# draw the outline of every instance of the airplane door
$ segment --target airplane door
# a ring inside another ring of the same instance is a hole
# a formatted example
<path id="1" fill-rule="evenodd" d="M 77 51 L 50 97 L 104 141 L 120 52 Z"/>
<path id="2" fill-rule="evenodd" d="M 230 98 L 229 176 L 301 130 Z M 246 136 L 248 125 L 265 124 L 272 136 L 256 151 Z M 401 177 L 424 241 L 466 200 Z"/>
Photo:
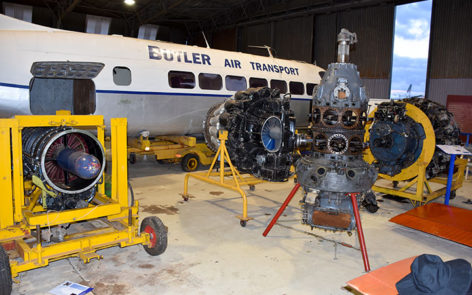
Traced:
<path id="1" fill-rule="evenodd" d="M 30 72 L 34 75 L 30 83 L 30 109 L 32 114 L 39 115 L 47 115 L 54 114 L 58 110 L 69 110 L 72 114 L 81 115 L 94 114 L 96 107 L 96 98 L 95 85 L 92 79 L 96 77 L 103 67 L 103 64 L 99 63 L 73 62 L 34 62 Z"/>

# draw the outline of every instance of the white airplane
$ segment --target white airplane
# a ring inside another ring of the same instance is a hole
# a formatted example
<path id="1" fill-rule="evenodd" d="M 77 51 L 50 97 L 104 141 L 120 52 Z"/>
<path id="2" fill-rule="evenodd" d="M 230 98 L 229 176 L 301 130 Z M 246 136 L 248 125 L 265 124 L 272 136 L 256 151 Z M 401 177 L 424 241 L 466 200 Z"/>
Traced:
<path id="1" fill-rule="evenodd" d="M 174 135 L 197 134 L 202 132 L 202 124 L 209 107 L 231 96 L 237 91 L 251 87 L 268 86 L 281 89 L 281 93 L 290 92 L 292 96 L 292 108 L 295 112 L 298 126 L 306 125 L 314 86 L 321 81 L 320 72 L 325 72 L 322 68 L 308 63 L 227 51 L 131 38 L 118 35 L 98 35 L 54 29 L 25 22 L 0 14 L 0 117 L 10 117 L 14 115 L 45 114 L 54 114 L 57 109 L 69 109 L 74 114 L 96 114 L 105 116 L 107 126 L 111 117 L 128 117 L 128 133 L 135 134 L 146 129 L 153 135 Z"/>

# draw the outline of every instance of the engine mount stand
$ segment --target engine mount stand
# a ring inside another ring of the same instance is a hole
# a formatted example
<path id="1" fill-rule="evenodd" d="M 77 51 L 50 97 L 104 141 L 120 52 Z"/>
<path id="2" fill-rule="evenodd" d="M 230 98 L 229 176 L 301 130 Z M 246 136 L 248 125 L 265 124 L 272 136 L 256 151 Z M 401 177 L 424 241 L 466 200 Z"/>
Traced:
<path id="1" fill-rule="evenodd" d="M 243 201 L 243 212 L 242 216 L 236 216 L 240 221 L 240 225 L 245 228 L 247 222 L 254 218 L 248 217 L 247 210 L 247 197 L 245 192 L 241 188 L 241 186 L 248 185 L 251 190 L 253 190 L 255 185 L 261 183 L 265 182 L 265 181 L 250 175 L 241 174 L 232 164 L 226 145 L 226 141 L 228 138 L 228 132 L 225 130 L 219 132 L 219 136 L 220 144 L 217 152 L 208 171 L 204 172 L 194 172 L 186 174 L 184 182 L 184 191 L 182 196 L 185 201 L 188 201 L 191 196 L 188 192 L 188 186 L 189 178 L 192 177 L 198 180 L 202 181 L 228 189 L 238 192 L 241 196 Z M 219 166 L 215 165 L 219 159 Z M 226 162 L 229 167 L 224 167 Z"/>

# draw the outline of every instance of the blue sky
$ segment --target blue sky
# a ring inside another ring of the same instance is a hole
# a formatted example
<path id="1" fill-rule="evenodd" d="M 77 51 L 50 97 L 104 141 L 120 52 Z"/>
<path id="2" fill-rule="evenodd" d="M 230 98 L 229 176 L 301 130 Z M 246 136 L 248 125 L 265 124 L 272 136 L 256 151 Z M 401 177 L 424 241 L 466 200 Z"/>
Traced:
<path id="1" fill-rule="evenodd" d="M 397 6 L 396 11 L 394 46 L 394 54 L 392 70 L 392 74 L 391 97 L 404 97 L 410 84 L 412 84 L 411 95 L 424 95 L 425 89 L 429 42 L 431 12 L 432 0 Z"/>

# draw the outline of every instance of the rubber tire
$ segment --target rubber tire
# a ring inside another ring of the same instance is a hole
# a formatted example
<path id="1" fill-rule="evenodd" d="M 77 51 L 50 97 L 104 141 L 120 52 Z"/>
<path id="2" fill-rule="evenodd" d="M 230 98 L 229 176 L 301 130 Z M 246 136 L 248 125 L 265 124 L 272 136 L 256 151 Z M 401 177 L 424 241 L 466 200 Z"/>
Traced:
<path id="1" fill-rule="evenodd" d="M 368 204 L 364 206 L 369 213 L 376 213 L 378 211 L 379 207 L 378 205 L 374 204 Z"/>
<path id="2" fill-rule="evenodd" d="M 165 252 L 167 245 L 168 238 L 167 237 L 167 228 L 159 218 L 154 216 L 144 218 L 142 222 L 140 228 L 141 233 L 145 232 L 146 228 L 149 226 L 156 235 L 155 246 L 150 247 L 143 245 L 144 250 L 151 256 L 157 256 Z"/>
<path id="3" fill-rule="evenodd" d="M 193 154 L 186 154 L 181 161 L 181 166 L 183 171 L 190 172 L 192 172 L 198 169 L 200 162 L 197 155 Z M 189 165 L 190 163 L 190 167 Z"/>
<path id="4" fill-rule="evenodd" d="M 451 200 L 455 199 L 456 195 L 456 190 L 452 191 L 451 190 L 450 196 L 450 200 Z"/>
<path id="5" fill-rule="evenodd" d="M 0 246 L 0 295 L 10 295 L 12 291 L 12 280 L 10 264 L 8 255 L 2 246 Z"/>
<path id="6" fill-rule="evenodd" d="M 129 161 L 131 164 L 135 164 L 136 162 L 136 154 L 134 153 L 130 153 L 129 157 Z"/>

